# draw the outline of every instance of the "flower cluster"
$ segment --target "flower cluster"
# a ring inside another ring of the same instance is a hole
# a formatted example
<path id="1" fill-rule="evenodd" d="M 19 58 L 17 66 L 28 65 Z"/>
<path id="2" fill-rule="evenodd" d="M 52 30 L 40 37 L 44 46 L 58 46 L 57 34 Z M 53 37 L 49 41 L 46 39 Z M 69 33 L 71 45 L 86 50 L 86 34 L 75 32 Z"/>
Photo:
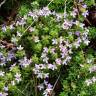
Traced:
<path id="1" fill-rule="evenodd" d="M 93 67 L 89 68 L 90 73 L 95 72 L 96 72 L 96 66 L 91 66 Z"/>
<path id="2" fill-rule="evenodd" d="M 93 76 L 91 79 L 88 79 L 85 81 L 87 85 L 88 86 L 96 82 L 96 77 Z"/>

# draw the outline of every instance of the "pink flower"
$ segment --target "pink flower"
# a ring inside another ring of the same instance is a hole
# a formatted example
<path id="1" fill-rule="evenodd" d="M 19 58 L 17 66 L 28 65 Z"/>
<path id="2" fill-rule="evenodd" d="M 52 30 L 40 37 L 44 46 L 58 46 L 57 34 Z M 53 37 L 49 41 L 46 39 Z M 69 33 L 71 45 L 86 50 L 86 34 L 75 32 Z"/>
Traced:
<path id="1" fill-rule="evenodd" d="M 54 54 L 55 54 L 55 48 L 53 48 L 49 51 Z"/>
<path id="2" fill-rule="evenodd" d="M 45 17 L 50 15 L 51 13 L 51 12 L 48 7 L 44 7 L 43 9 L 39 10 L 38 15 L 41 16 L 45 16 Z"/>
<path id="3" fill-rule="evenodd" d="M 68 50 L 67 49 L 65 46 L 63 47 L 61 47 L 62 54 L 63 53 L 65 53 L 66 54 Z"/>
<path id="4" fill-rule="evenodd" d="M 74 8 L 73 9 L 73 10 L 70 15 L 74 17 L 76 17 L 77 13 L 78 13 L 78 9 Z"/>
<path id="5" fill-rule="evenodd" d="M 39 10 L 34 10 L 32 13 L 31 10 L 28 14 L 28 16 L 33 17 L 34 20 L 37 20 L 38 18 L 38 13 L 37 15 L 38 11 Z"/>
<path id="6" fill-rule="evenodd" d="M 54 64 L 48 64 L 48 69 L 52 69 L 53 70 L 57 69 L 56 65 Z"/>
<path id="7" fill-rule="evenodd" d="M 58 58 L 55 60 L 56 64 L 61 65 L 61 60 L 62 59 Z"/>
<path id="8" fill-rule="evenodd" d="M 35 31 L 35 28 L 31 27 L 29 29 L 30 33 L 31 32 Z"/>
<path id="9" fill-rule="evenodd" d="M 64 24 L 63 22 L 62 27 L 64 29 L 68 29 L 72 26 L 72 22 L 67 20 L 64 20 Z"/>

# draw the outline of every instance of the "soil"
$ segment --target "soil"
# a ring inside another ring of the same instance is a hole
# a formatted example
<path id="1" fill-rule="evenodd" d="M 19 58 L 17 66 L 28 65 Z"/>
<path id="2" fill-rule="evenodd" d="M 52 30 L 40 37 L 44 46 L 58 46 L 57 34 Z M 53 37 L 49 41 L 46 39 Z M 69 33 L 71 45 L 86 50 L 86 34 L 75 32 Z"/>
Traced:
<path id="1" fill-rule="evenodd" d="M 89 14 L 87 17 L 87 20 L 84 21 L 85 25 L 85 26 L 89 27 L 87 26 L 92 26 L 96 27 L 96 6 L 91 6 L 91 8 L 90 6 L 88 10 Z"/>
<path id="2" fill-rule="evenodd" d="M 10 3 L 6 1 L 6 3 L 1 6 L 0 9 L 0 25 L 3 24 L 7 24 L 7 25 L 11 23 L 13 21 L 14 21 L 18 12 L 18 10 L 20 6 L 20 2 L 16 2 L 16 0 L 12 6 L 11 3 L 9 8 L 7 3 Z M 6 6 L 6 4 L 7 4 L 7 5 Z"/>

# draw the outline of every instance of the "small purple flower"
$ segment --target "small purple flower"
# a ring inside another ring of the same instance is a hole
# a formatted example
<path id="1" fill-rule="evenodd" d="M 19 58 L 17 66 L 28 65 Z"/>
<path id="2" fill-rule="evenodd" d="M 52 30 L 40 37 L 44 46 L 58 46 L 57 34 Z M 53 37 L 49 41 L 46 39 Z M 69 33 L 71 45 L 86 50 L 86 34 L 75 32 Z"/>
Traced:
<path id="1" fill-rule="evenodd" d="M 48 53 L 48 49 L 49 48 L 45 47 L 43 48 L 43 52 Z"/>
<path id="2" fill-rule="evenodd" d="M 81 14 L 85 17 L 89 15 L 89 13 L 90 12 L 86 11 Z"/>
<path id="3" fill-rule="evenodd" d="M 2 25 L 2 31 L 5 32 L 6 32 L 7 28 L 6 29 L 6 25 Z"/>
<path id="4" fill-rule="evenodd" d="M 53 45 L 58 43 L 57 40 L 58 39 L 52 39 L 52 43 Z"/>
<path id="5" fill-rule="evenodd" d="M 21 18 L 21 20 L 16 22 L 16 26 L 21 25 L 19 26 L 23 26 L 27 23 L 26 22 L 24 18 Z"/>
<path id="6" fill-rule="evenodd" d="M 65 60 L 67 59 L 63 60 L 62 64 L 65 65 L 67 65 L 67 60 Z"/>
<path id="7" fill-rule="evenodd" d="M 48 89 L 52 89 L 53 86 L 49 83 L 47 86 Z"/>
<path id="8" fill-rule="evenodd" d="M 96 72 L 96 66 L 91 66 L 93 67 L 89 68 L 90 73 L 95 72 Z"/>
<path id="9" fill-rule="evenodd" d="M 11 65 L 10 70 L 11 72 L 12 70 L 16 65 L 16 62 L 15 64 Z"/>
<path id="10" fill-rule="evenodd" d="M 78 31 L 76 32 L 75 33 L 76 36 L 80 36 L 80 32 Z"/>
<path id="11" fill-rule="evenodd" d="M 0 96 L 4 96 L 3 95 L 0 91 Z"/>
<path id="12" fill-rule="evenodd" d="M 4 86 L 4 91 L 8 91 L 8 86 Z"/>
<path id="13" fill-rule="evenodd" d="M 58 58 L 55 60 L 56 64 L 61 65 L 61 60 L 62 59 Z"/>
<path id="14" fill-rule="evenodd" d="M 78 9 L 74 8 L 73 9 L 73 10 L 70 15 L 74 17 L 76 17 L 77 13 L 78 13 Z"/>
<path id="15" fill-rule="evenodd" d="M 49 51 L 53 54 L 55 54 L 55 48 L 53 48 Z"/>
<path id="16" fill-rule="evenodd" d="M 32 59 L 27 59 L 27 57 L 22 58 L 24 59 L 19 60 L 19 64 L 23 67 L 25 67 L 25 68 L 30 65 L 32 61 L 30 60 Z"/>
<path id="17" fill-rule="evenodd" d="M 81 6 L 86 9 L 87 7 L 87 5 L 85 4 Z"/>
<path id="18" fill-rule="evenodd" d="M 19 83 L 21 80 L 21 74 L 20 73 L 16 73 L 15 76 L 15 80 Z"/>
<path id="19" fill-rule="evenodd" d="M 28 16 L 33 17 L 34 20 L 37 20 L 38 18 L 38 10 L 34 10 L 32 13 L 31 10 L 28 14 Z"/>
<path id="20" fill-rule="evenodd" d="M 3 57 L 3 53 L 0 52 L 0 61 L 1 61 Z"/>
<path id="21" fill-rule="evenodd" d="M 7 61 L 11 61 L 14 57 L 15 59 L 15 54 L 14 53 L 10 51 L 8 54 L 7 59 Z"/>
<path id="22" fill-rule="evenodd" d="M 39 69 L 39 65 L 37 64 L 35 64 L 35 68 L 38 69 Z"/>
<path id="23" fill-rule="evenodd" d="M 63 59 L 68 53 L 68 51 L 66 46 L 60 45 L 59 48 L 60 46 L 60 50 L 62 53 L 61 54 Z"/>
<path id="24" fill-rule="evenodd" d="M 39 10 L 38 15 L 42 16 L 46 16 L 45 17 L 50 15 L 51 13 L 51 12 L 48 7 L 44 7 L 43 9 Z"/>
<path id="25" fill-rule="evenodd" d="M 72 21 L 64 20 L 64 24 L 63 22 L 62 27 L 64 29 L 69 29 L 72 25 Z"/>
<path id="26" fill-rule="evenodd" d="M 14 26 L 12 25 L 10 25 L 10 29 L 13 30 L 14 28 Z"/>
<path id="27" fill-rule="evenodd" d="M 57 69 L 56 65 L 54 64 L 48 64 L 48 69 L 54 70 Z"/>

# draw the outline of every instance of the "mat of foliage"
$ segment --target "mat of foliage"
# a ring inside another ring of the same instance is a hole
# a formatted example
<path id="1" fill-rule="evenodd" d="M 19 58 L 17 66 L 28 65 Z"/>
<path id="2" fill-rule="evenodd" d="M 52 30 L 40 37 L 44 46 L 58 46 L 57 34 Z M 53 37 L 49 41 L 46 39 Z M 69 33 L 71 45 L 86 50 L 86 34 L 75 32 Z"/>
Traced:
<path id="1" fill-rule="evenodd" d="M 5 24 L 5 23 L 0 26 L 0 96 L 96 96 L 96 48 L 95 44 L 96 36 L 96 28 L 91 26 L 87 26 L 87 28 L 85 23 L 84 25 L 84 20 L 88 20 L 89 13 L 88 8 L 96 3 L 94 0 L 90 0 L 90 5 L 88 0 L 74 0 L 36 0 L 32 1 L 30 0 L 30 3 L 23 2 L 20 6 L 18 13 L 16 17 L 10 24 Z"/>

